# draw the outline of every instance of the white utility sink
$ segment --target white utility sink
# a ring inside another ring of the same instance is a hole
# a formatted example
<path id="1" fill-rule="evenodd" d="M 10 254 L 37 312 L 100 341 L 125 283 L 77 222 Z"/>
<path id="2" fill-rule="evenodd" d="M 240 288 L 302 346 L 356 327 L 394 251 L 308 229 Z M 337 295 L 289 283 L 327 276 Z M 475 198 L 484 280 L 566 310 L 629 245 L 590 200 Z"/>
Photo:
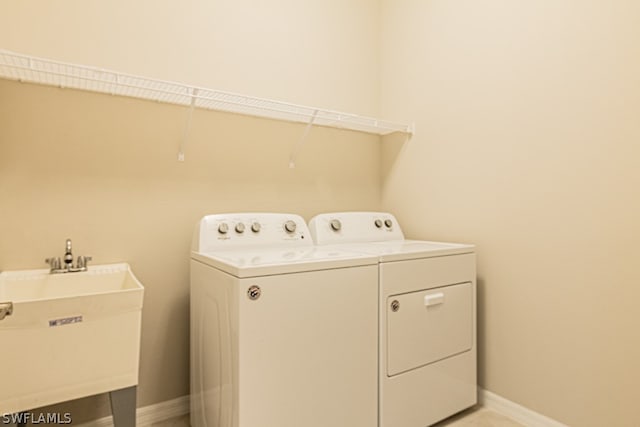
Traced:
<path id="1" fill-rule="evenodd" d="M 138 377 L 141 319 L 144 289 L 127 264 L 117 264 L 89 266 L 87 271 L 61 274 L 50 274 L 48 269 L 38 270 L 8 271 L 0 273 L 0 365 L 2 372 L 0 392 L 0 414 L 20 412 L 51 404 L 137 385 Z"/>

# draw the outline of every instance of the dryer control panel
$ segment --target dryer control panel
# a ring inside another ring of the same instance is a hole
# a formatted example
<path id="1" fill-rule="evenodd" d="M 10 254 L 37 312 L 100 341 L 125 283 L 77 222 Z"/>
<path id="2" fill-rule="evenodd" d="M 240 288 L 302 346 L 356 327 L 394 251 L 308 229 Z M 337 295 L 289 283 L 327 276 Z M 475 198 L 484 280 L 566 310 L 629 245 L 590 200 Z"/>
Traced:
<path id="1" fill-rule="evenodd" d="M 231 214 L 217 214 L 204 216 L 197 224 L 192 242 L 192 251 L 203 253 L 220 250 L 232 249 L 236 247 L 256 247 L 267 246 L 271 247 L 286 246 L 312 246 L 313 242 L 304 219 L 298 215 L 285 213 L 233 213 Z"/>
<path id="2" fill-rule="evenodd" d="M 314 243 L 321 245 L 328 244 L 359 243 L 404 240 L 404 236 L 396 218 L 391 213 L 379 212 L 338 212 L 316 215 L 308 224 Z"/>

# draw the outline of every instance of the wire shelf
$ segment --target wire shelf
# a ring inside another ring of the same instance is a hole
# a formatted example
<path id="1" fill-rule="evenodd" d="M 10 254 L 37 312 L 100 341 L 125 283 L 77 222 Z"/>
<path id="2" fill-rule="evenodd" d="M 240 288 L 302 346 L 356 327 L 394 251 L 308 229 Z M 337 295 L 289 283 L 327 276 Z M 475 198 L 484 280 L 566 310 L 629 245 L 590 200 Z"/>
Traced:
<path id="1" fill-rule="evenodd" d="M 110 94 L 144 99 L 167 103 L 288 121 L 307 123 L 313 120 L 313 124 L 383 135 L 395 132 L 413 133 L 412 125 L 399 123 L 330 110 L 299 105 L 273 100 L 248 96 L 232 93 L 142 77 L 87 66 L 66 63 L 19 54 L 0 49 L 0 78 Z"/>

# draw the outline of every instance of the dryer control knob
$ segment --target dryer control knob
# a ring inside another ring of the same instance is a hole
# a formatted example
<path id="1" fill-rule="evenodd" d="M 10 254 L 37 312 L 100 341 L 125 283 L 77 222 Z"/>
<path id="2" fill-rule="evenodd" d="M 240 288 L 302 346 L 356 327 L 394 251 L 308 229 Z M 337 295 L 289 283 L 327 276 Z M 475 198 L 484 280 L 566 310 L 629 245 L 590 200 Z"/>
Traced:
<path id="1" fill-rule="evenodd" d="M 238 223 L 237 225 L 236 223 L 235 230 L 236 232 L 241 234 L 242 233 L 245 231 L 245 225 L 242 223 Z"/>
<path id="2" fill-rule="evenodd" d="M 260 231 L 261 227 L 260 223 L 256 222 L 254 222 L 251 226 L 251 230 L 256 233 Z"/>
<path id="3" fill-rule="evenodd" d="M 285 231 L 288 233 L 292 233 L 295 232 L 296 228 L 296 224 L 293 220 L 289 220 L 285 222 L 283 226 Z"/>
<path id="4" fill-rule="evenodd" d="M 383 225 L 383 224 L 382 220 L 378 219 L 376 219 L 374 223 L 377 228 L 381 228 Z"/>
<path id="5" fill-rule="evenodd" d="M 227 224 L 225 223 L 221 223 L 218 228 L 218 232 L 221 234 L 225 234 L 228 232 L 229 228 Z"/>
<path id="6" fill-rule="evenodd" d="M 341 223 L 338 219 L 334 219 L 330 221 L 331 230 L 338 231 L 341 229 Z"/>
<path id="7" fill-rule="evenodd" d="M 393 224 L 393 223 L 390 219 L 386 219 L 384 222 L 386 227 L 389 228 L 391 228 Z"/>

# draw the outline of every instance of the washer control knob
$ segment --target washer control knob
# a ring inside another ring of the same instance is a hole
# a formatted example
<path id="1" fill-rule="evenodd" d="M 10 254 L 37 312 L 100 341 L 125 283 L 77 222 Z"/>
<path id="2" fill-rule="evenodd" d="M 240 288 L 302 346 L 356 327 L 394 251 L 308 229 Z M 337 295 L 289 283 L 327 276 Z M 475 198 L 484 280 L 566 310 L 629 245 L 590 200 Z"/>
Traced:
<path id="1" fill-rule="evenodd" d="M 377 228 L 381 228 L 383 225 L 383 224 L 382 220 L 378 219 L 377 218 L 374 222 L 374 223 Z"/>
<path id="2" fill-rule="evenodd" d="M 255 233 L 259 232 L 261 228 L 261 227 L 260 223 L 256 222 L 253 222 L 251 226 L 251 231 Z"/>
<path id="3" fill-rule="evenodd" d="M 245 231 L 245 225 L 242 223 L 237 223 L 235 227 L 235 230 L 236 232 L 241 234 L 242 233 Z"/>
<path id="4" fill-rule="evenodd" d="M 221 223 L 218 228 L 218 232 L 221 234 L 226 234 L 229 230 L 229 228 L 227 224 L 225 223 Z"/>
<path id="5" fill-rule="evenodd" d="M 341 224 L 340 220 L 336 219 L 334 219 L 330 221 L 331 230 L 338 231 L 341 229 Z"/>
<path id="6" fill-rule="evenodd" d="M 393 224 L 393 223 L 390 219 L 386 219 L 384 222 L 384 223 L 387 228 L 391 228 Z"/>
<path id="7" fill-rule="evenodd" d="M 295 232 L 296 228 L 296 224 L 295 221 L 291 220 L 289 220 L 284 223 L 284 229 L 287 233 L 291 233 Z"/>

